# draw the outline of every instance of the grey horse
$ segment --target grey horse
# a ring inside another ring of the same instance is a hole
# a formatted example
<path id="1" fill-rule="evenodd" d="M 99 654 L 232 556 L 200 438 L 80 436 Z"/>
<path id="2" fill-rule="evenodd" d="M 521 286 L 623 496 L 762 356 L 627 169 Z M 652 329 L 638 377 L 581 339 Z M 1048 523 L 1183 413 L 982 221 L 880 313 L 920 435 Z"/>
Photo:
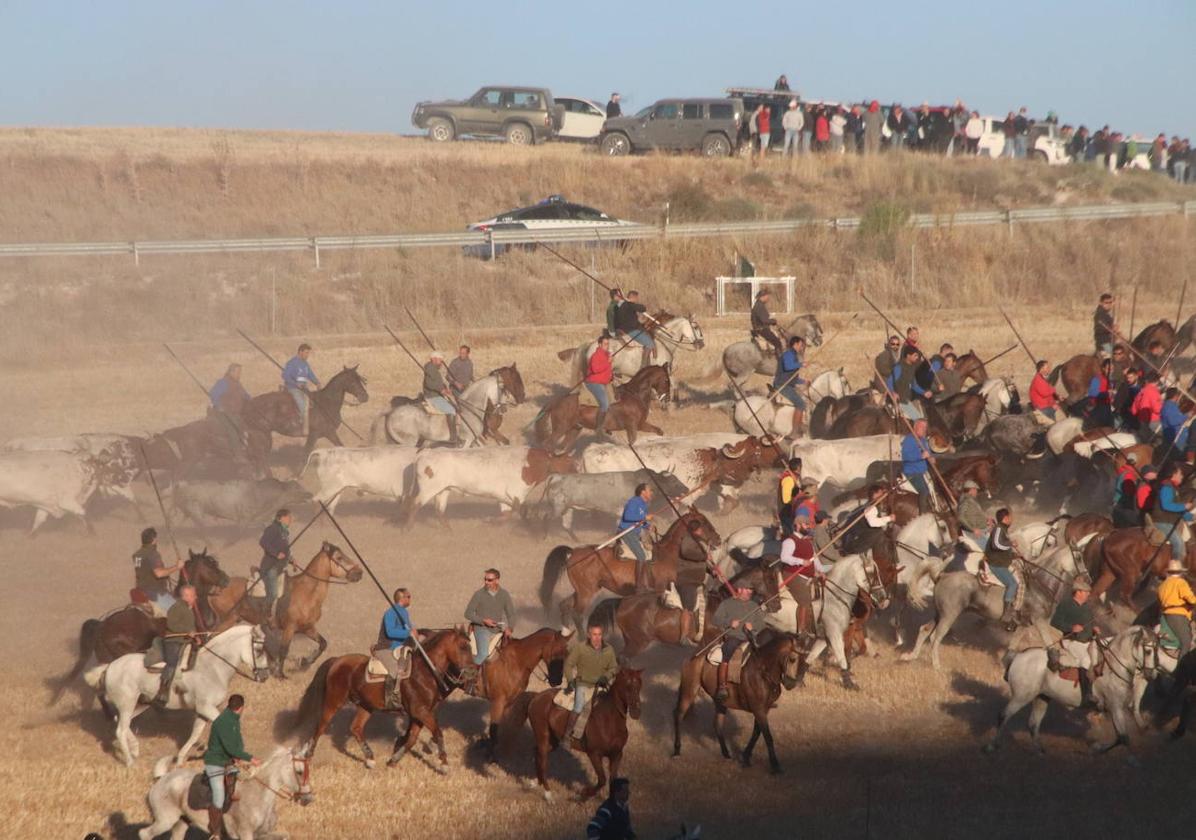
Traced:
<path id="1" fill-rule="evenodd" d="M 722 358 L 724 369 L 740 388 L 745 386 L 754 372 L 770 376 L 775 373 L 776 362 L 772 355 L 761 351 L 753 340 L 749 339 L 732 343 L 724 350 Z M 800 336 L 804 338 L 808 346 L 821 346 L 823 338 L 823 331 L 814 314 L 805 314 L 794 319 L 785 330 L 789 336 Z"/>

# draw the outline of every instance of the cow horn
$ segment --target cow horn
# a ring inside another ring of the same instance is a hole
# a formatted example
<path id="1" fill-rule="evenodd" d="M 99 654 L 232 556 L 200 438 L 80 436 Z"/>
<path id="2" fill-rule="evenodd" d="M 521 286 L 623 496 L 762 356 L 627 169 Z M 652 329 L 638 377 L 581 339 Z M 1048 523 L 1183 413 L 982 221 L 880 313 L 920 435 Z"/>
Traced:
<path id="1" fill-rule="evenodd" d="M 720 451 L 723 455 L 729 459 L 736 459 L 741 458 L 745 454 L 742 442 L 738 444 L 724 444 Z"/>

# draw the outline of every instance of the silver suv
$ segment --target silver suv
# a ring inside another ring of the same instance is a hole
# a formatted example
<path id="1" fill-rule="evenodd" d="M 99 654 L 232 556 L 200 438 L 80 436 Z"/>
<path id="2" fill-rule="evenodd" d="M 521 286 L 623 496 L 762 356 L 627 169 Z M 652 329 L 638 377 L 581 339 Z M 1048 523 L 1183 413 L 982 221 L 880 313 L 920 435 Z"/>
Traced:
<path id="1" fill-rule="evenodd" d="M 599 139 L 600 149 L 609 156 L 621 156 L 635 152 L 655 150 L 698 151 L 709 157 L 726 157 L 736 150 L 744 113 L 743 100 L 735 98 L 720 99 L 673 99 L 661 100 L 632 116 L 606 119 Z"/>

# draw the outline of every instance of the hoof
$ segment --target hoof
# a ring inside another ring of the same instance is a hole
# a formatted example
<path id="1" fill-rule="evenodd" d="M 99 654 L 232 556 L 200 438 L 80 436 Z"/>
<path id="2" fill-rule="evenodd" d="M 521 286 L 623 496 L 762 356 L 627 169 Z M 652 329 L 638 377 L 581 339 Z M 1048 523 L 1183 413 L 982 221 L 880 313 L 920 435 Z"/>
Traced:
<path id="1" fill-rule="evenodd" d="M 914 656 L 911 652 L 907 652 L 902 654 L 898 657 L 898 661 L 903 662 L 910 662 L 914 660 Z"/>
<path id="2" fill-rule="evenodd" d="M 364 760 L 364 765 L 367 770 L 371 770 L 375 769 L 376 765 L 376 761 L 372 758 L 368 758 Z"/>
<path id="3" fill-rule="evenodd" d="M 851 691 L 858 691 L 861 689 L 849 673 L 845 672 L 842 678 L 842 687 Z"/>
<path id="4" fill-rule="evenodd" d="M 554 794 L 547 789 L 545 789 L 541 792 L 545 801 L 550 803 L 554 801 Z"/>
<path id="5" fill-rule="evenodd" d="M 783 768 L 779 765 L 772 765 L 769 769 L 770 775 L 778 776 L 784 774 Z"/>

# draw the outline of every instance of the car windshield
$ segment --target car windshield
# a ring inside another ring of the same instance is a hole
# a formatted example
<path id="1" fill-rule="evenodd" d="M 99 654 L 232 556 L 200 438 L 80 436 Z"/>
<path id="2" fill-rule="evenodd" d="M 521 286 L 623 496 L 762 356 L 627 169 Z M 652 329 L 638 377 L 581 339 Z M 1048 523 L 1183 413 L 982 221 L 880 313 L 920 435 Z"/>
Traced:
<path id="1" fill-rule="evenodd" d="M 573 205 L 567 205 L 569 217 L 577 220 L 586 221 L 605 221 L 610 220 L 610 216 L 596 209 L 581 205 Z"/>
<path id="2" fill-rule="evenodd" d="M 646 118 L 652 112 L 653 106 L 650 105 L 643 108 L 635 114 L 635 118 Z"/>

